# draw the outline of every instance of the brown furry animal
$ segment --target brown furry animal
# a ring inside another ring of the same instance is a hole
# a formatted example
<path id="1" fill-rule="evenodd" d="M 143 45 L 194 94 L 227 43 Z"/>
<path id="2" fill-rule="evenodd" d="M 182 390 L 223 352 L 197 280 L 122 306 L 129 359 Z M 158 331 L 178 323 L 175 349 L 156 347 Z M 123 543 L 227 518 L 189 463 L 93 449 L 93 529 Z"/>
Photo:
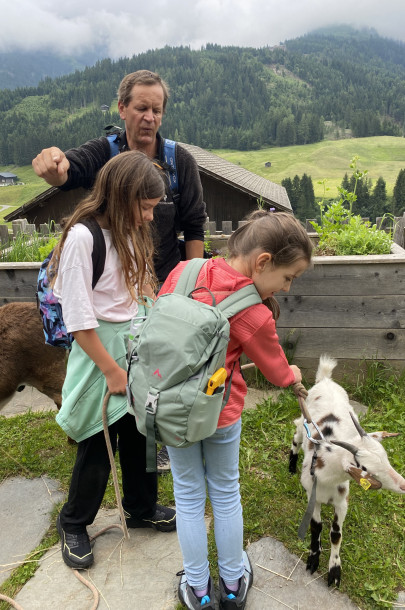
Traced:
<path id="1" fill-rule="evenodd" d="M 66 358 L 67 354 L 65 348 L 56 348 L 45 344 L 42 321 L 40 314 L 35 303 L 27 302 L 14 302 L 0 307 L 0 411 L 16 391 L 22 389 L 24 385 L 32 386 L 52 399 L 59 409 L 61 405 L 61 392 L 66 372 Z"/>

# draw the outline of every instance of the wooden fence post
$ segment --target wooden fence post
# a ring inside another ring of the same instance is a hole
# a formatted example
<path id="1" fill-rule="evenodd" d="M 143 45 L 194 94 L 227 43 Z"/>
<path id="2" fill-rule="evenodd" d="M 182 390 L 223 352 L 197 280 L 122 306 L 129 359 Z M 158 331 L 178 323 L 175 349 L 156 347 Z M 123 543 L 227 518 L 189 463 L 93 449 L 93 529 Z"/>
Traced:
<path id="1" fill-rule="evenodd" d="M 10 240 L 10 236 L 9 231 L 7 225 L 0 225 L 0 243 L 5 245 L 7 246 L 8 245 Z"/>
<path id="2" fill-rule="evenodd" d="M 12 231 L 15 238 L 17 234 L 21 232 L 25 232 L 27 224 L 28 224 L 26 219 L 17 219 L 13 221 L 12 222 Z"/>
<path id="3" fill-rule="evenodd" d="M 394 219 L 395 225 L 394 223 L 393 241 L 399 245 L 399 246 L 404 247 L 404 234 L 405 220 L 404 216 L 400 217 L 395 217 Z"/>
<path id="4" fill-rule="evenodd" d="M 222 221 L 222 233 L 226 235 L 230 235 L 232 232 L 232 221 Z"/>
<path id="5" fill-rule="evenodd" d="M 242 221 L 238 221 L 238 228 L 239 228 L 247 223 L 249 221 L 244 221 L 244 220 Z"/>
<path id="6" fill-rule="evenodd" d="M 210 235 L 215 235 L 216 233 L 216 222 L 214 221 L 209 221 L 207 230 L 209 231 Z"/>

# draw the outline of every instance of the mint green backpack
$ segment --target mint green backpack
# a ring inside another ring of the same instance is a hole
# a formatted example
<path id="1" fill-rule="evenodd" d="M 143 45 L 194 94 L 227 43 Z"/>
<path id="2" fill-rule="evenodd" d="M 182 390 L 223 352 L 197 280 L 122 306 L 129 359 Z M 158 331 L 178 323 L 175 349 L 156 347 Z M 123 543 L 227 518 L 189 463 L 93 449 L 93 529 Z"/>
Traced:
<path id="1" fill-rule="evenodd" d="M 129 412 L 135 415 L 138 430 L 147 438 L 147 472 L 156 472 L 156 442 L 173 447 L 185 447 L 210 436 L 215 432 L 220 414 L 228 399 L 231 385 L 231 378 L 226 396 L 224 396 L 225 379 L 216 387 L 209 387 L 210 380 L 224 366 L 230 331 L 229 318 L 245 308 L 263 302 L 253 284 L 246 286 L 217 304 L 213 294 L 205 287 L 194 288 L 205 259 L 193 259 L 185 266 L 173 293 L 160 295 L 153 307 L 142 308 L 132 322 L 128 354 L 128 391 Z M 209 291 L 212 298 L 212 306 L 192 299 L 194 291 Z"/>

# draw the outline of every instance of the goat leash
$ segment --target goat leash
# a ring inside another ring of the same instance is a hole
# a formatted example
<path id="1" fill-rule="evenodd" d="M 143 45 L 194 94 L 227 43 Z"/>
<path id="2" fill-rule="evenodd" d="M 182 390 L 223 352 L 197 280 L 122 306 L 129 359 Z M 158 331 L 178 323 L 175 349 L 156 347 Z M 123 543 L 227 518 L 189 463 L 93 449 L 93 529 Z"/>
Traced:
<path id="1" fill-rule="evenodd" d="M 298 535 L 301 540 L 304 540 L 307 531 L 314 511 L 316 500 L 316 496 L 317 478 L 315 474 L 315 466 L 317 458 L 317 449 L 322 440 L 312 437 L 309 428 L 309 424 L 312 424 L 320 436 L 320 439 L 325 440 L 321 431 L 311 417 L 307 408 L 303 394 L 302 388 L 306 391 L 302 384 L 297 383 L 293 385 L 293 389 L 297 397 L 301 412 L 304 419 L 304 427 L 306 431 L 307 437 L 314 445 L 314 452 L 312 458 L 310 472 L 313 479 L 313 484 L 310 497 L 308 499 L 307 508 L 304 515 L 298 530 Z"/>

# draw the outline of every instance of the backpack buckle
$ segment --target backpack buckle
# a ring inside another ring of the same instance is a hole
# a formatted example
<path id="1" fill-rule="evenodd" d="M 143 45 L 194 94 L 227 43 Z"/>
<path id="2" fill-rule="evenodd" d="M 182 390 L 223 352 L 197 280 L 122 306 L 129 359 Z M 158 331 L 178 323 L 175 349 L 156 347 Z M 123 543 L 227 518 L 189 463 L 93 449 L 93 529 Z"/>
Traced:
<path id="1" fill-rule="evenodd" d="M 159 396 L 159 392 L 155 395 L 148 392 L 145 407 L 146 412 L 155 415 L 157 410 L 157 404 Z"/>

